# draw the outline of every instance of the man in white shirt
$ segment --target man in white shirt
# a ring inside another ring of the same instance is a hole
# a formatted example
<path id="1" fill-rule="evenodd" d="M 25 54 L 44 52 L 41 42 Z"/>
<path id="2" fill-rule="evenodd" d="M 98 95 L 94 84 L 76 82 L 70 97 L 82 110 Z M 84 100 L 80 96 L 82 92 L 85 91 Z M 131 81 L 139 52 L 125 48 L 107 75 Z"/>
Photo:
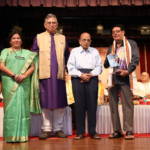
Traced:
<path id="1" fill-rule="evenodd" d="M 96 126 L 96 115 L 97 105 L 98 85 L 98 75 L 102 72 L 102 68 L 101 59 L 98 51 L 94 48 L 90 47 L 91 41 L 91 37 L 89 33 L 83 32 L 80 36 L 79 42 L 80 46 L 73 49 L 72 50 L 67 64 L 69 75 L 73 76 L 72 77 L 72 82 L 73 92 L 75 100 L 75 110 L 76 124 L 77 134 L 75 138 L 76 140 L 81 139 L 84 137 L 85 127 L 85 115 L 87 111 L 88 123 L 88 131 L 92 139 L 99 139 L 101 138 L 97 135 L 95 130 Z"/>

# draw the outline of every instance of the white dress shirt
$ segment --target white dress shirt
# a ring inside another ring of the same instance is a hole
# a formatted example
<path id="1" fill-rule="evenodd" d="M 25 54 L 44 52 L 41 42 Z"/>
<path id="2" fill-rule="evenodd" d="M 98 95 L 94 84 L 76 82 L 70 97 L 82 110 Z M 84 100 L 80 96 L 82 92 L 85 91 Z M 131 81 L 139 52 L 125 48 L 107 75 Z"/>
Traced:
<path id="1" fill-rule="evenodd" d="M 141 82 L 137 82 L 135 88 L 133 90 L 133 94 L 138 96 L 143 97 L 150 94 L 150 82 L 143 83 Z"/>
<path id="2" fill-rule="evenodd" d="M 69 74 L 70 75 L 74 77 L 80 77 L 82 73 L 79 69 L 92 69 L 92 71 L 90 72 L 92 75 L 93 76 L 98 76 L 102 71 L 102 64 L 101 60 L 100 55 L 97 49 L 90 47 L 89 48 L 85 50 L 80 46 L 80 47 L 73 48 L 71 51 L 71 53 L 68 60 L 67 66 Z"/>

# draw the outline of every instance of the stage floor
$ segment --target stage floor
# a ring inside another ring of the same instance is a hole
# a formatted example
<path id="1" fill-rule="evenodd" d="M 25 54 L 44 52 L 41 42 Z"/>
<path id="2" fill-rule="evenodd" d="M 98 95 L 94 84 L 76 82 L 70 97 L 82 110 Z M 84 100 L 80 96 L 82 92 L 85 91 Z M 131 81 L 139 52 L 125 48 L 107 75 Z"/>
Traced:
<path id="1" fill-rule="evenodd" d="M 109 139 L 105 137 L 100 140 L 94 140 L 88 137 L 85 138 L 77 141 L 72 138 L 60 139 L 48 139 L 43 141 L 36 138 L 31 139 L 28 143 L 19 143 L 13 144 L 5 143 L 4 141 L 0 141 L 0 150 L 149 150 L 150 148 L 150 142 L 149 138 L 136 138 L 133 140 L 124 140 L 123 138 L 117 139 Z"/>

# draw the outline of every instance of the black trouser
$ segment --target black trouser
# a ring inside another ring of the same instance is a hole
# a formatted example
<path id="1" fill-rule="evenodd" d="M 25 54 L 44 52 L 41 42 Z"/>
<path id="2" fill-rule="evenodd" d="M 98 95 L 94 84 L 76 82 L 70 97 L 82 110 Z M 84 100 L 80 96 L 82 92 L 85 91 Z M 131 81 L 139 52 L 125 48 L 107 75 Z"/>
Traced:
<path id="1" fill-rule="evenodd" d="M 98 78 L 96 77 L 92 77 L 89 82 L 81 82 L 81 79 L 79 78 L 72 78 L 72 82 L 73 92 L 75 100 L 75 107 L 76 123 L 77 135 L 82 134 L 85 132 L 85 116 L 87 111 L 88 125 L 88 131 L 90 135 L 94 135 L 96 133 L 95 128 L 96 130 L 96 116 L 97 104 L 98 86 Z"/>

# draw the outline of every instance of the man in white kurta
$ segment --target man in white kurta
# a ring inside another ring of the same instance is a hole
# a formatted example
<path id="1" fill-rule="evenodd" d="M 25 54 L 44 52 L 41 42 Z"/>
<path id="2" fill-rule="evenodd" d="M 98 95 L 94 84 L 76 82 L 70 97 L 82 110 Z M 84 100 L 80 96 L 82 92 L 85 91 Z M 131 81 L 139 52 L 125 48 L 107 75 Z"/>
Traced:
<path id="1" fill-rule="evenodd" d="M 142 72 L 141 77 L 141 82 L 137 82 L 135 88 L 133 89 L 133 93 L 135 97 L 150 99 L 150 81 L 149 74 L 146 72 Z"/>

